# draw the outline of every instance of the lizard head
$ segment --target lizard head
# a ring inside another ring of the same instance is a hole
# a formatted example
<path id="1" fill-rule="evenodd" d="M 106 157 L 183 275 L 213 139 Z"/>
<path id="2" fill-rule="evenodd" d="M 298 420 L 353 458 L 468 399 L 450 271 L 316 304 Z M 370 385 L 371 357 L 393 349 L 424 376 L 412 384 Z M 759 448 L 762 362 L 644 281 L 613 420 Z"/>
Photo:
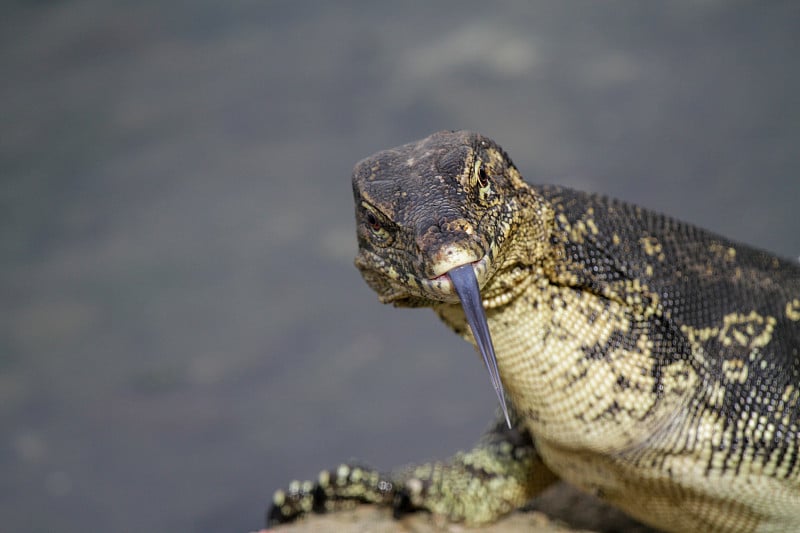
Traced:
<path id="1" fill-rule="evenodd" d="M 379 152 L 357 163 L 353 175 L 353 183 L 359 252 L 354 263 L 382 302 L 407 307 L 432 306 L 442 302 L 457 303 L 459 299 L 448 273 L 457 267 L 471 264 L 482 292 L 494 294 L 504 288 L 492 286 L 497 272 L 532 264 L 541 250 L 541 235 L 529 235 L 540 230 L 544 234 L 541 218 L 541 201 L 525 183 L 505 152 L 491 140 L 471 131 L 437 132 L 422 140 Z"/>
<path id="2" fill-rule="evenodd" d="M 437 132 L 422 140 L 380 152 L 357 163 L 353 175 L 353 182 L 359 250 L 355 263 L 365 280 L 384 303 L 413 307 L 461 303 L 467 320 L 489 371 L 502 405 L 502 390 L 482 300 L 511 294 L 514 288 L 509 281 L 522 276 L 496 276 L 500 272 L 529 267 L 543 250 L 542 202 L 524 182 L 508 156 L 495 142 L 475 132 Z"/>

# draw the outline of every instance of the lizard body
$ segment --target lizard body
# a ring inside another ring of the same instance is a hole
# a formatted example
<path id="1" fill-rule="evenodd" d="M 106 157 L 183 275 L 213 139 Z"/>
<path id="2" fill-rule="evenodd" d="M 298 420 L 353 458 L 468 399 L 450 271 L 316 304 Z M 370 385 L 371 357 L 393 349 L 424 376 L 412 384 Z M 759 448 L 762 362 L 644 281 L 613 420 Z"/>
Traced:
<path id="1" fill-rule="evenodd" d="M 356 164 L 353 178 L 359 248 L 356 265 L 382 302 L 400 306 L 431 307 L 454 332 L 476 343 L 449 271 L 469 265 L 478 283 L 513 428 L 497 423 L 474 449 L 445 462 L 409 467 L 384 475 L 365 469 L 344 467 L 324 475 L 317 484 L 277 493 L 270 519 L 277 522 L 309 511 L 331 509 L 355 501 L 392 504 L 396 513 L 422 508 L 446 519 L 474 525 L 489 522 L 525 503 L 558 477 L 608 501 L 644 523 L 668 531 L 800 531 L 800 269 L 798 265 L 630 204 L 560 187 L 527 185 L 505 152 L 491 140 L 471 132 L 440 132 L 420 141 L 376 154 Z"/>

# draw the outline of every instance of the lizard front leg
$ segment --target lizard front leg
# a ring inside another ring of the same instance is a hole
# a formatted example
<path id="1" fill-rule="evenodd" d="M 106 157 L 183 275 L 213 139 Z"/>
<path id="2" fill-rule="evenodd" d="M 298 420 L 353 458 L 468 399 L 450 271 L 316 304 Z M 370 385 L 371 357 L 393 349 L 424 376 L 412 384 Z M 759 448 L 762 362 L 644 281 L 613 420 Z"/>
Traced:
<path id="1" fill-rule="evenodd" d="M 404 467 L 386 474 L 362 467 L 343 465 L 336 469 L 322 472 L 317 482 L 293 483 L 287 491 L 277 491 L 267 518 L 268 524 L 288 522 L 310 512 L 327 512 L 351 507 L 359 503 L 367 503 L 392 506 L 395 518 L 419 510 L 429 511 L 437 518 L 473 525 L 491 522 L 521 506 L 557 479 L 541 460 L 529 432 L 523 429 L 509 429 L 504 418 L 499 418 L 497 423 L 486 433 L 473 450 L 458 453 L 446 461 Z"/>

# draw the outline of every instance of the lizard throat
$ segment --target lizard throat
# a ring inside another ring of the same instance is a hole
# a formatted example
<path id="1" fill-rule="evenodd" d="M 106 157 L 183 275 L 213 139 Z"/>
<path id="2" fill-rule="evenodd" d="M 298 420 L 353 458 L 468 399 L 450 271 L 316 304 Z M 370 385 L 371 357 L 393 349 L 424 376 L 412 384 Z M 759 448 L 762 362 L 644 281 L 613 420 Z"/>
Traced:
<path id="1" fill-rule="evenodd" d="M 484 288 L 482 292 L 483 306 L 486 309 L 495 309 L 506 305 L 510 303 L 520 295 L 528 288 L 535 278 L 532 267 L 517 265 L 508 270 L 497 272 L 489 283 Z"/>

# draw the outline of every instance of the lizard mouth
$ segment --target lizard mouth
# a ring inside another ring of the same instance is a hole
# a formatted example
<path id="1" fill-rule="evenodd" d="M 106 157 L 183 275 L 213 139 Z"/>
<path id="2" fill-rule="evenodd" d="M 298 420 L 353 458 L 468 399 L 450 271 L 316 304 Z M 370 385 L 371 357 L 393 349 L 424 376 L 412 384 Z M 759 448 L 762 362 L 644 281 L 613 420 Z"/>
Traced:
<path id="1" fill-rule="evenodd" d="M 467 320 L 490 377 L 491 382 L 496 393 L 502 410 L 509 428 L 512 428 L 505 399 L 505 394 L 500 377 L 493 345 L 483 305 L 478 282 L 475 271 L 477 267 L 473 262 L 453 268 L 441 277 L 447 277 L 459 298 Z"/>
<path id="2" fill-rule="evenodd" d="M 458 268 L 468 266 L 472 267 L 473 274 L 476 278 L 479 287 L 486 281 L 489 275 L 490 258 L 485 254 L 481 259 L 453 267 L 446 272 L 438 276 L 431 278 L 422 280 L 423 287 L 445 302 L 452 299 L 454 295 L 459 297 L 455 284 L 449 274 Z"/>

